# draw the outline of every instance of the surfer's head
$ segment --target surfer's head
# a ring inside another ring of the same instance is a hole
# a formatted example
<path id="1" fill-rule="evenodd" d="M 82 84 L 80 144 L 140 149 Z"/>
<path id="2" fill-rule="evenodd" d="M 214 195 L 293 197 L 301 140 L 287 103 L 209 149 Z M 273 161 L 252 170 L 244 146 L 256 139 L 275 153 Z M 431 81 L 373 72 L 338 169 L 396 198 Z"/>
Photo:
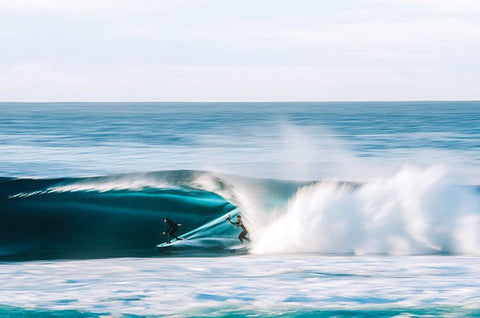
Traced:
<path id="1" fill-rule="evenodd" d="M 240 215 L 239 215 L 237 215 L 237 219 L 239 219 L 240 221 L 241 217 Z"/>
<path id="2" fill-rule="evenodd" d="M 168 222 L 168 218 L 165 217 L 164 220 L 165 223 Z"/>

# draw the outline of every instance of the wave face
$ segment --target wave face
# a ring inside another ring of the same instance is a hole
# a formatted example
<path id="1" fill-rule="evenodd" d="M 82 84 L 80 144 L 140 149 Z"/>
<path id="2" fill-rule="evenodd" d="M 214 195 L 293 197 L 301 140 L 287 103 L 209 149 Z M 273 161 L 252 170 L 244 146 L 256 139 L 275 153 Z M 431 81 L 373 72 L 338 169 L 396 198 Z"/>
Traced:
<path id="1" fill-rule="evenodd" d="M 182 224 L 178 234 L 194 230 L 236 208 L 215 193 L 188 186 L 194 177 L 194 172 L 173 172 L 91 178 L 78 178 L 39 180 L 25 179 L 4 179 L 0 183 L 1 204 L 0 221 L 0 259 L 84 258 L 122 256 L 146 256 L 159 254 L 154 246 L 166 239 L 162 234 L 166 227 L 163 221 L 164 217 L 168 217 Z M 224 236 L 232 228 L 219 226 L 216 230 L 215 236 Z M 207 236 L 212 233 L 208 232 L 202 233 Z M 166 249 L 159 253 L 169 253 Z"/>
<path id="2" fill-rule="evenodd" d="M 437 253 L 446 254 L 480 254 L 480 199 L 478 187 L 451 185 L 442 166 L 423 169 L 405 167 L 389 178 L 363 183 L 349 183 L 334 181 L 300 182 L 245 178 L 198 171 L 170 171 L 83 178 L 37 179 L 17 179 L 3 178 L 0 182 L 0 260 L 17 260 L 67 258 L 88 258 L 138 256 L 230 255 L 238 243 L 237 236 L 239 231 L 224 220 L 226 214 L 242 213 L 252 240 L 250 252 L 259 254 L 288 253 L 353 254 L 357 255 L 374 254 L 404 255 Z M 182 224 L 177 234 L 188 238 L 171 247 L 158 249 L 154 246 L 166 240 L 162 233 L 165 229 L 164 216 Z"/>

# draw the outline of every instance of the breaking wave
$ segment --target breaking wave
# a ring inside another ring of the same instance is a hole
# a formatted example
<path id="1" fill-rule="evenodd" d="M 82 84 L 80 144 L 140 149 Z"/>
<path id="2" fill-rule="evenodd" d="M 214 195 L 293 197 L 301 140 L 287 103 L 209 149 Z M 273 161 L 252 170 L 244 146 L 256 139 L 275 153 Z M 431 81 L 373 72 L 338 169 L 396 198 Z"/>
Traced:
<path id="1" fill-rule="evenodd" d="M 71 258 L 174 256 L 203 256 L 232 255 L 236 250 L 238 230 L 224 220 L 226 214 L 242 213 L 252 241 L 249 247 L 250 253 L 309 253 L 362 255 L 371 254 L 405 255 L 438 253 L 447 254 L 480 254 L 480 192 L 478 187 L 456 185 L 448 180 L 446 170 L 442 167 L 419 168 L 406 166 L 391 177 L 362 183 L 353 183 L 328 180 L 303 182 L 247 178 L 201 171 L 168 171 L 83 178 L 37 179 L 1 178 L 0 186 L 0 260 Z M 182 224 L 178 233 L 187 239 L 167 248 L 156 249 L 156 245 L 166 240 L 162 233 L 165 229 L 164 216 Z"/>

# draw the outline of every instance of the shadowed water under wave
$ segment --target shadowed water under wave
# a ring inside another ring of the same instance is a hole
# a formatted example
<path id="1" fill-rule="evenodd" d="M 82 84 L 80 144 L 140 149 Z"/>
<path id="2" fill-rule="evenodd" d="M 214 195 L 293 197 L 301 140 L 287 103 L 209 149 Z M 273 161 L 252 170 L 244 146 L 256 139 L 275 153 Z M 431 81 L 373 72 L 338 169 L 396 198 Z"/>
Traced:
<path id="1" fill-rule="evenodd" d="M 238 243 L 238 231 L 225 220 L 225 214 L 243 213 L 252 241 L 249 251 L 257 254 L 284 253 L 357 254 L 477 254 L 480 250 L 477 241 L 480 226 L 479 193 L 474 187 L 454 186 L 442 183 L 441 173 L 436 169 L 420 171 L 405 168 L 403 172 L 386 180 L 360 184 L 329 181 L 301 182 L 246 178 L 198 171 L 172 171 L 85 178 L 41 179 L 3 179 L 0 183 L 0 260 L 8 260 L 166 256 L 227 256 Z M 176 235 L 185 235 L 186 239 L 170 247 L 158 249 L 154 246 L 166 240 L 161 234 L 166 227 L 163 221 L 165 216 L 182 225 Z"/>

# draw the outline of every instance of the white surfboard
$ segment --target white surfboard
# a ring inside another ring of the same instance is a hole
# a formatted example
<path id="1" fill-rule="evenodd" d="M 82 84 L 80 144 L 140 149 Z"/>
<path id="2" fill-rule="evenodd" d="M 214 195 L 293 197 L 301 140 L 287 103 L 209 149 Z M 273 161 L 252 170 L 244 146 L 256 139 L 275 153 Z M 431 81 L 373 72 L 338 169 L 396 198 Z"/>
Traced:
<path id="1" fill-rule="evenodd" d="M 178 240 L 175 238 L 173 239 L 169 242 L 159 243 L 161 244 L 155 245 L 160 248 L 165 247 L 171 246 L 179 242 L 185 240 L 181 238 L 179 239 L 181 240 Z"/>

